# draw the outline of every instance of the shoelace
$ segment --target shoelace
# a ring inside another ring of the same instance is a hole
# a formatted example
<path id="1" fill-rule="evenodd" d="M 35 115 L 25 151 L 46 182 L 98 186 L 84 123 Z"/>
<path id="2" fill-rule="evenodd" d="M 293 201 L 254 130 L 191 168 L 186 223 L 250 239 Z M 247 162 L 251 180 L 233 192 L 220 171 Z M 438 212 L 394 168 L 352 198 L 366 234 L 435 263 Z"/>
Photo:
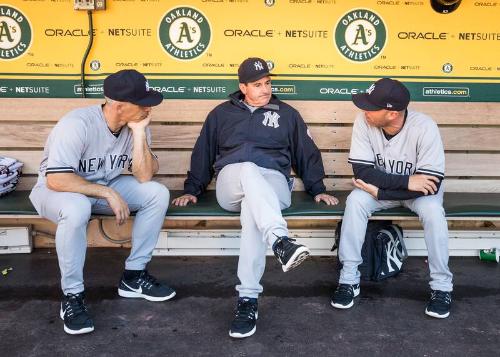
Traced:
<path id="1" fill-rule="evenodd" d="M 297 240 L 286 236 L 281 237 L 277 236 L 279 238 L 278 239 L 275 244 L 275 251 L 279 258 L 282 263 L 283 260 L 287 252 L 287 248 L 288 248 L 286 243 L 294 242 Z"/>
<path id="2" fill-rule="evenodd" d="M 139 285 L 147 289 L 151 288 L 152 286 L 157 284 L 156 282 L 156 278 L 155 278 L 149 274 L 147 270 L 144 270 L 139 277 L 138 281 Z"/>
<path id="3" fill-rule="evenodd" d="M 347 297 L 349 298 L 353 296 L 354 294 L 353 288 L 351 285 L 345 284 L 340 284 L 337 288 L 335 292 L 335 295 L 342 297 Z"/>
<path id="4" fill-rule="evenodd" d="M 77 316 L 82 313 L 87 312 L 87 308 L 84 303 L 82 294 L 74 294 L 68 293 L 67 295 L 67 299 L 65 303 L 65 314 L 69 317 Z"/>
<path id="5" fill-rule="evenodd" d="M 255 313 L 254 304 L 253 304 L 249 301 L 239 301 L 238 303 L 237 310 L 235 316 L 235 320 L 241 321 L 245 321 L 249 319 L 255 319 Z"/>
<path id="6" fill-rule="evenodd" d="M 451 303 L 451 294 L 448 292 L 447 292 L 435 290 L 431 292 L 431 301 L 440 303 L 445 304 L 447 305 Z"/>

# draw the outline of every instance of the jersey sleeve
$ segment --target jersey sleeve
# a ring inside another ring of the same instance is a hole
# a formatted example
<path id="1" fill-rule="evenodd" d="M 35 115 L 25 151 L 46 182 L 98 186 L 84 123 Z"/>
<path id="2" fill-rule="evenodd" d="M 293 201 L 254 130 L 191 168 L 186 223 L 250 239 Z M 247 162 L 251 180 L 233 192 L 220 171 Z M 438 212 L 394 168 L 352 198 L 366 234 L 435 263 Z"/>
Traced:
<path id="1" fill-rule="evenodd" d="M 313 197 L 321 193 L 327 192 L 323 180 L 325 173 L 321 153 L 311 137 L 307 126 L 299 113 L 295 111 L 294 115 L 295 119 L 295 127 L 291 135 L 290 143 L 291 143 L 292 166 L 297 174 L 303 181 L 306 191 Z"/>
<path id="2" fill-rule="evenodd" d="M 442 179 L 444 178 L 445 166 L 445 159 L 444 150 L 439 130 L 436 124 L 431 119 L 425 126 L 418 144 L 417 151 L 417 158 L 416 173 L 431 175 L 436 176 Z"/>
<path id="3" fill-rule="evenodd" d="M 71 117 L 67 117 L 60 120 L 53 129 L 49 137 L 48 144 L 48 157 L 47 162 L 46 175 L 54 173 L 73 173 L 78 170 L 78 166 L 83 153 L 85 149 L 85 145 L 87 132 L 85 123 L 77 118 Z"/>
<path id="4" fill-rule="evenodd" d="M 368 131 L 368 126 L 362 113 L 359 113 L 354 122 L 351 143 L 350 151 L 349 155 L 348 162 L 352 164 L 362 164 L 366 165 L 375 166 L 375 159 L 374 152 L 372 148 L 369 140 Z"/>
<path id="5" fill-rule="evenodd" d="M 213 165 L 215 161 L 218 146 L 217 137 L 217 119 L 216 108 L 210 112 L 204 124 L 203 125 L 199 136 L 192 151 L 190 169 L 187 174 L 187 177 L 184 183 L 184 194 L 190 194 L 196 196 L 198 196 L 205 191 L 215 172 Z"/>

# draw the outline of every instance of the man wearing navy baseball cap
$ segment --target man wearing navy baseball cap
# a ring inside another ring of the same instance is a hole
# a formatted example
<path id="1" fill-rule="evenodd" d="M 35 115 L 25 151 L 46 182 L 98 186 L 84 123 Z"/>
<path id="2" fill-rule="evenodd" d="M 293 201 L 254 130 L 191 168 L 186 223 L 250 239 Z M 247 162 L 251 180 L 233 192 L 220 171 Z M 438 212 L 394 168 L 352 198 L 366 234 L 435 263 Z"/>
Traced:
<path id="1" fill-rule="evenodd" d="M 321 155 L 310 135 L 306 125 L 297 110 L 284 103 L 272 94 L 271 75 L 267 62 L 256 56 L 244 60 L 238 68 L 239 90 L 230 95 L 230 100 L 217 106 L 208 116 L 193 150 L 190 170 L 184 186 L 184 195 L 175 199 L 173 203 L 181 206 L 197 202 L 197 197 L 204 192 L 212 178 L 216 176 L 216 193 L 218 202 L 226 211 L 239 212 L 242 227 L 238 271 L 239 284 L 236 288 L 239 294 L 235 316 L 230 328 L 229 335 L 234 338 L 245 338 L 255 333 L 258 310 L 257 298 L 263 290 L 260 280 L 264 272 L 267 247 L 271 248 L 285 272 L 297 266 L 310 254 L 309 249 L 289 237 L 286 221 L 282 217 L 281 210 L 291 206 L 292 169 L 302 178 L 306 191 L 318 202 L 322 201 L 328 205 L 338 203 L 336 198 L 327 194 L 323 183 L 324 171 Z"/>
<path id="2" fill-rule="evenodd" d="M 104 80 L 104 96 L 113 100 L 123 102 L 127 102 L 144 107 L 152 107 L 160 104 L 164 97 L 158 92 L 150 89 L 149 84 L 144 75 L 135 70 L 122 70 L 110 75 Z"/>
<path id="3" fill-rule="evenodd" d="M 435 122 L 427 115 L 407 109 L 410 99 L 410 92 L 401 82 L 388 78 L 382 78 L 370 86 L 366 91 L 352 96 L 353 103 L 362 111 L 355 119 L 348 162 L 352 165 L 354 176 L 353 181 L 354 189 L 348 197 L 344 214 L 340 238 L 339 259 L 343 265 L 338 284 L 331 301 L 333 308 L 347 309 L 353 306 L 355 297 L 360 294 L 360 273 L 357 266 L 362 263 L 361 252 L 369 217 L 376 211 L 401 206 L 407 207 L 418 215 L 424 227 L 424 236 L 428 252 L 431 296 L 425 310 L 426 315 L 437 318 L 445 318 L 449 316 L 451 307 L 452 275 L 448 267 L 448 229 L 443 206 L 443 182 L 445 170 L 445 156 L 439 130 Z"/>
<path id="4" fill-rule="evenodd" d="M 118 285 L 118 295 L 128 298 L 143 298 L 150 301 L 164 301 L 173 298 L 176 292 L 166 285 L 158 282 L 146 269 L 159 235 L 169 203 L 169 191 L 164 185 L 150 180 L 159 168 L 156 156 L 150 151 L 151 135 L 149 128 L 151 107 L 161 104 L 163 98 L 161 94 L 151 89 L 145 77 L 135 70 L 122 70 L 107 77 L 104 81 L 105 104 L 77 109 L 68 113 L 58 122 L 49 135 L 40 167 L 38 180 L 29 197 L 39 214 L 57 224 L 56 246 L 61 274 L 61 286 L 64 295 L 60 307 L 60 316 L 64 323 L 64 331 L 72 335 L 88 333 L 94 331 L 94 324 L 85 302 L 83 271 L 86 250 L 87 226 L 91 214 L 107 214 L 116 216 L 116 224 L 123 225 L 132 211 L 136 212 L 132 233 L 132 245 L 131 252 L 125 263 L 125 269 Z M 133 175 L 122 175 L 124 169 L 128 169 Z"/>

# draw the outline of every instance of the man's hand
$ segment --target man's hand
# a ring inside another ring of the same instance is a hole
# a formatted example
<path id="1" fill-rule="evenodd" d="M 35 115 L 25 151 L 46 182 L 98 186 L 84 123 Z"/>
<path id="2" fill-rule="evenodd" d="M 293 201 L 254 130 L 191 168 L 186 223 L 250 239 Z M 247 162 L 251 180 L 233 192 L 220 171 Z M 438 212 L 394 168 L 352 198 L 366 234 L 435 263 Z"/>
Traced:
<path id="1" fill-rule="evenodd" d="M 118 193 L 110 187 L 105 198 L 116 217 L 116 222 L 118 225 L 122 225 L 130 215 L 130 211 L 128 205 Z"/>
<path id="2" fill-rule="evenodd" d="M 425 195 L 437 193 L 437 185 L 435 184 L 439 182 L 439 179 L 437 177 L 428 175 L 420 174 L 414 174 L 409 177 L 408 188 L 409 191 L 414 191 L 421 192 Z"/>
<path id="3" fill-rule="evenodd" d="M 131 132 L 141 131 L 145 131 L 145 128 L 149 125 L 151 120 L 151 116 L 149 115 L 143 119 L 139 121 L 132 121 L 127 123 L 127 126 L 133 131 Z"/>
<path id="4" fill-rule="evenodd" d="M 197 202 L 197 197 L 193 195 L 189 194 L 185 194 L 177 198 L 175 198 L 171 203 L 177 206 L 185 206 L 190 202 L 192 202 L 194 204 L 198 203 Z"/>
<path id="5" fill-rule="evenodd" d="M 317 194 L 314 198 L 315 202 L 319 203 L 320 202 L 322 201 L 328 205 L 335 205 L 339 203 L 338 199 L 332 195 L 331 195 L 324 193 L 320 193 L 322 194 Z"/>
<path id="6" fill-rule="evenodd" d="M 353 178 L 352 181 L 355 187 L 364 191 L 368 193 L 374 197 L 376 199 L 377 199 L 378 193 L 378 187 L 375 186 L 371 184 L 366 183 L 362 180 Z"/>

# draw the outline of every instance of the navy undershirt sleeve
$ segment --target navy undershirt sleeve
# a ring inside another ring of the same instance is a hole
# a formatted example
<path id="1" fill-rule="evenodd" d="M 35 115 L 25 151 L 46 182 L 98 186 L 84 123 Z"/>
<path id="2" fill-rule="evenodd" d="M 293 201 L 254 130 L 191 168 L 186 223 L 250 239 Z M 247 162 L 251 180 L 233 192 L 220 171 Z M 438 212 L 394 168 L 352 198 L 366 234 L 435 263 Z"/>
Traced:
<path id="1" fill-rule="evenodd" d="M 408 188 L 409 175 L 399 175 L 389 174 L 374 168 L 373 166 L 360 164 L 352 164 L 354 175 L 356 179 L 360 179 L 367 183 L 369 183 L 379 188 L 377 198 L 379 200 L 403 200 L 412 199 L 424 196 L 424 193 L 417 191 L 409 191 Z M 436 183 L 437 189 L 438 192 L 443 178 L 436 176 L 440 181 Z"/>
<path id="2" fill-rule="evenodd" d="M 360 179 L 367 183 L 371 184 L 378 187 L 379 189 L 390 190 L 407 190 L 408 186 L 409 175 L 398 175 L 386 173 L 370 165 L 354 163 L 352 165 L 354 175 L 356 179 Z"/>

